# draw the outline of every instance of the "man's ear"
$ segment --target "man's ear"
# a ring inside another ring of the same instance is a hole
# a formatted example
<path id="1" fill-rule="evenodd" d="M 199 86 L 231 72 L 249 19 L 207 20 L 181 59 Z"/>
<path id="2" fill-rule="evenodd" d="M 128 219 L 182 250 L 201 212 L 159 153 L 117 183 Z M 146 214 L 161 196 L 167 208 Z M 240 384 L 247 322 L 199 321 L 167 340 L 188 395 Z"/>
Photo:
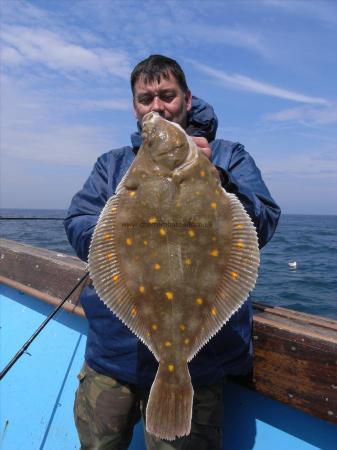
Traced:
<path id="1" fill-rule="evenodd" d="M 192 107 L 192 94 L 190 90 L 188 90 L 185 95 L 186 109 L 188 111 L 190 111 Z"/>

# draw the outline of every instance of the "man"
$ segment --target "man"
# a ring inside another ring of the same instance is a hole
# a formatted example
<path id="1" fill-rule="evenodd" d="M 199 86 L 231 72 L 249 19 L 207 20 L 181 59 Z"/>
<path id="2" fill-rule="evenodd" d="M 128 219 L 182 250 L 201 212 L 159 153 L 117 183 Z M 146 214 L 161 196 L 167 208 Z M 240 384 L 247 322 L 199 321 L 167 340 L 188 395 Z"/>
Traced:
<path id="1" fill-rule="evenodd" d="M 157 364 L 149 350 L 108 309 L 99 299 L 92 286 L 87 286 L 82 294 L 81 301 L 89 323 L 85 363 L 79 375 L 80 384 L 77 391 L 74 410 L 77 427 L 83 449 L 127 449 L 131 439 L 133 427 L 142 414 L 144 419 L 149 390 L 156 372 Z M 227 191 L 237 195 L 256 226 L 260 247 L 264 246 L 272 237 L 278 221 L 280 210 L 271 197 L 251 156 L 246 152 L 241 144 L 215 139 L 217 119 L 211 106 L 190 94 L 182 68 L 174 60 L 160 55 L 153 55 L 137 65 L 131 75 L 134 111 L 140 128 L 141 119 L 147 112 L 156 111 L 165 118 L 181 125 L 218 169 L 223 186 Z M 161 441 L 145 433 L 147 448 L 151 450 L 170 449 L 216 450 L 221 448 L 222 408 L 222 387 L 226 374 L 245 374 L 251 369 L 252 355 L 251 335 L 252 315 L 251 303 L 248 299 L 239 310 L 196 356 L 189 365 L 194 391 L 193 413 L 191 435 L 170 442 Z M 91 237 L 100 212 L 131 164 L 141 144 L 141 137 L 139 131 L 131 136 L 132 145 L 105 153 L 99 158 L 82 190 L 74 196 L 65 221 L 65 228 L 70 242 L 81 259 L 87 260 Z"/>

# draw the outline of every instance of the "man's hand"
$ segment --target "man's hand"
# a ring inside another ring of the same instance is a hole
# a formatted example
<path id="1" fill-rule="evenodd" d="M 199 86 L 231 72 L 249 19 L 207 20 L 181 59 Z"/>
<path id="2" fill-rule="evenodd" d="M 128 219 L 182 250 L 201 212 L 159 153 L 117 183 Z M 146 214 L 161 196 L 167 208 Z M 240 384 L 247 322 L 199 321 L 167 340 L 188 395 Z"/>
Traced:
<path id="1" fill-rule="evenodd" d="M 203 137 L 199 137 L 191 136 L 192 139 L 195 143 L 205 154 L 208 158 L 210 158 L 212 154 L 212 151 L 207 140 Z"/>

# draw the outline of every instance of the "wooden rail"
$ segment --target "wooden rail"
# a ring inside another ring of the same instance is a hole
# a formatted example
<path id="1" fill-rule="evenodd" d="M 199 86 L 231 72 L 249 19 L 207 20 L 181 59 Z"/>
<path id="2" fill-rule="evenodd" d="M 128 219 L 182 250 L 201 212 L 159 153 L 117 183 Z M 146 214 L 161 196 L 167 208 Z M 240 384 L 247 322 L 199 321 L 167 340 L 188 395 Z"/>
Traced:
<path id="1" fill-rule="evenodd" d="M 254 368 L 251 375 L 237 381 L 258 392 L 328 421 L 337 424 L 337 321 L 286 309 L 259 304 L 254 304 L 254 326 L 253 331 L 254 353 Z M 42 300 L 56 305 L 65 296 L 84 273 L 86 265 L 77 258 L 48 250 L 38 248 L 8 240 L 0 239 L 0 282 L 8 285 Z M 65 305 L 67 311 L 84 316 L 83 309 L 78 305 L 81 289 L 79 288 Z"/>

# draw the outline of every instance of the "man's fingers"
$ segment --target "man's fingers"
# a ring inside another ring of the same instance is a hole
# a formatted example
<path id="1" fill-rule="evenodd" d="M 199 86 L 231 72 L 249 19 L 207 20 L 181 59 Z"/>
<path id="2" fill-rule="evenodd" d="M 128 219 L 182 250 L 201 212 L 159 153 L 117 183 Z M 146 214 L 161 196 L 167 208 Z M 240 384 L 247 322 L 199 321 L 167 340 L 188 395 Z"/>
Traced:
<path id="1" fill-rule="evenodd" d="M 210 158 L 212 154 L 212 151 L 207 140 L 203 137 L 196 137 L 192 136 L 192 139 L 195 143 L 205 154 L 208 158 Z"/>

